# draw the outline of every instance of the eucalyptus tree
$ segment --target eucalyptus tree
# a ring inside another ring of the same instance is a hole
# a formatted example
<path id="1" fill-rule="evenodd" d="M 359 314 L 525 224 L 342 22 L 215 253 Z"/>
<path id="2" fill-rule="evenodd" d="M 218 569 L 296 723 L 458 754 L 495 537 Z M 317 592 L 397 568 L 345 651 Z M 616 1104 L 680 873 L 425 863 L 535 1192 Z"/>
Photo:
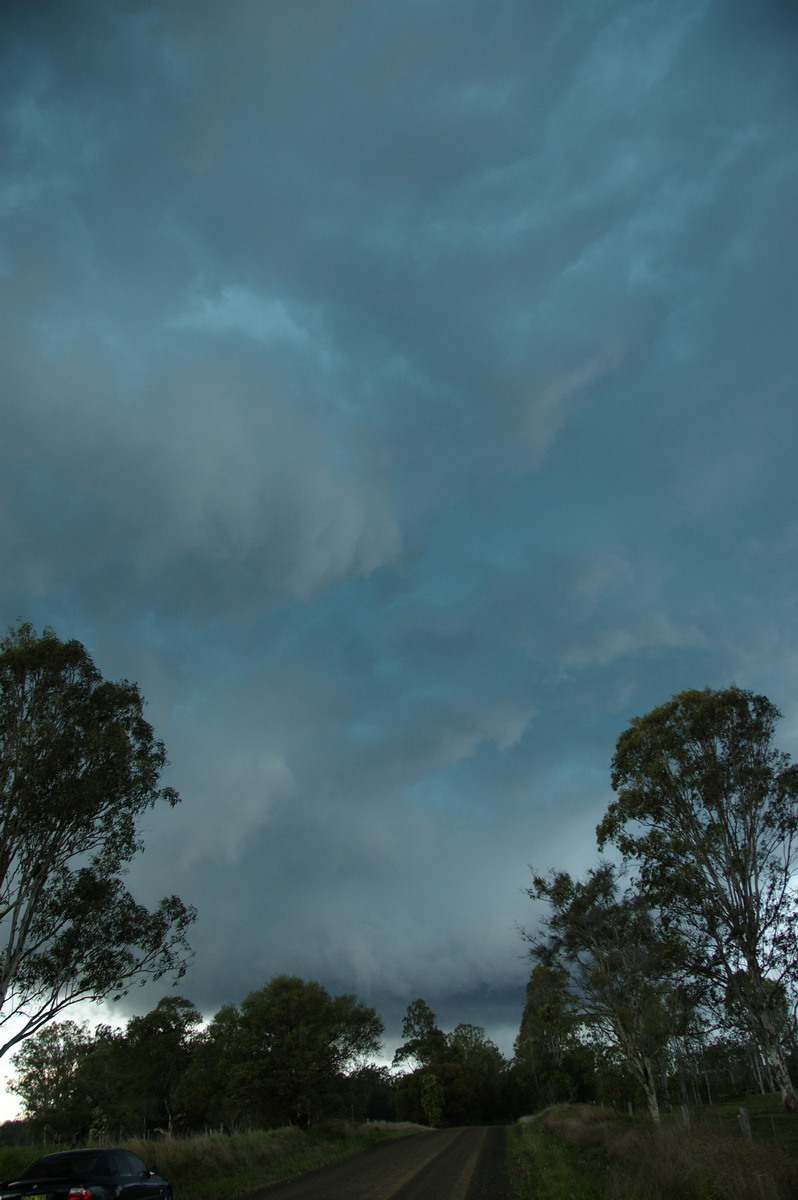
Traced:
<path id="1" fill-rule="evenodd" d="M 533 1105 L 541 1108 L 555 1102 L 583 1097 L 585 1079 L 594 1076 L 591 1049 L 578 1037 L 580 1020 L 570 986 L 568 971 L 563 967 L 537 961 L 526 986 L 526 998 L 518 1034 L 514 1043 L 513 1077 L 519 1094 L 518 1101 L 526 1112 Z"/>
<path id="2" fill-rule="evenodd" d="M 518 1035 L 514 1047 L 516 1059 L 529 1065 L 535 1075 L 560 1068 L 566 1053 L 574 1044 L 579 1022 L 574 999 L 570 991 L 568 971 L 563 967 L 536 962 L 526 986 L 526 999 Z"/>
<path id="3" fill-rule="evenodd" d="M 62 641 L 49 629 L 39 635 L 24 622 L 0 640 L 0 1056 L 77 1001 L 122 996 L 133 983 L 184 972 L 189 950 L 185 935 L 196 914 L 176 896 L 165 897 L 152 912 L 136 902 L 121 880 L 124 872 L 142 846 L 137 830 L 137 818 L 157 803 L 176 804 L 179 798 L 174 788 L 159 786 L 167 755 L 143 715 L 143 700 L 135 683 L 105 681 L 79 641 Z"/>
<path id="4" fill-rule="evenodd" d="M 610 842 L 638 865 L 641 881 L 654 897 L 664 920 L 681 933 L 690 950 L 692 969 L 709 983 L 718 1009 L 733 1001 L 771 1064 L 787 1109 L 797 1107 L 781 1032 L 783 995 L 798 978 L 798 911 L 794 881 L 798 864 L 798 766 L 772 744 L 780 712 L 766 697 L 733 686 L 720 690 L 687 690 L 633 722 L 618 740 L 612 764 L 612 783 L 617 795 L 597 829 L 600 848 Z"/>
<path id="5" fill-rule="evenodd" d="M 680 974 L 681 947 L 678 938 L 663 933 L 645 895 L 631 886 L 621 892 L 617 870 L 613 864 L 605 861 L 589 871 L 583 881 L 575 880 L 566 872 L 555 871 L 546 877 L 534 875 L 529 897 L 548 902 L 550 909 L 537 934 L 524 934 L 532 944 L 531 958 L 551 969 L 554 978 L 567 983 L 568 1003 L 560 1002 L 563 1012 L 617 1048 L 643 1091 L 652 1119 L 659 1120 L 658 1081 L 669 1045 L 689 1019 L 689 998 Z"/>
<path id="6" fill-rule="evenodd" d="M 435 1013 L 421 997 L 408 1004 L 402 1027 L 404 1044 L 395 1051 L 392 1065 L 397 1066 L 409 1060 L 414 1061 L 418 1066 L 428 1065 L 436 1059 L 446 1055 L 447 1047 L 446 1034 L 437 1026 Z"/>

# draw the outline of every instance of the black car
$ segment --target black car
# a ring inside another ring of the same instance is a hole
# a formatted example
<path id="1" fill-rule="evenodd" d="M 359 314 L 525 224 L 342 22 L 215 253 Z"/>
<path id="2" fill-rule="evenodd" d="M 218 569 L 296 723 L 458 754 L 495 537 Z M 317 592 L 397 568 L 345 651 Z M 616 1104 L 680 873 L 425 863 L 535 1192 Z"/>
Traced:
<path id="1" fill-rule="evenodd" d="M 4 1200 L 172 1200 L 171 1190 L 167 1181 L 149 1169 L 140 1158 L 126 1150 L 101 1148 L 61 1152 L 45 1155 L 26 1168 L 17 1178 L 0 1183 L 0 1197 Z"/>

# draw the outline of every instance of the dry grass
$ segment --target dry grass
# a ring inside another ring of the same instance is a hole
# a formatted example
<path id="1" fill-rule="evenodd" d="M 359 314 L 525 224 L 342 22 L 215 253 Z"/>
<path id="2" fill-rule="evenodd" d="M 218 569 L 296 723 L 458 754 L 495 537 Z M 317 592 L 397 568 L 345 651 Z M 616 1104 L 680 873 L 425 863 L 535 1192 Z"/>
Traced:
<path id="1" fill-rule="evenodd" d="M 625 1131 L 620 1137 L 610 1139 L 607 1146 L 614 1200 L 637 1200 L 642 1195 L 651 1196 L 651 1200 L 744 1200 L 796 1200 L 798 1196 L 798 1163 L 777 1147 L 747 1142 L 742 1136 L 733 1137 L 702 1128 L 688 1130 L 675 1121 L 664 1123 L 658 1130 L 642 1127 Z"/>
<path id="2" fill-rule="evenodd" d="M 130 1140 L 124 1144 L 171 1183 L 176 1200 L 233 1200 L 275 1184 L 297 1178 L 321 1167 L 359 1153 L 382 1141 L 404 1136 L 421 1128 L 409 1123 L 378 1122 L 355 1125 L 340 1121 L 329 1121 L 306 1131 L 293 1127 L 231 1135 L 209 1134 L 187 1138 L 166 1138 L 156 1141 Z"/>
<path id="3" fill-rule="evenodd" d="M 583 1195 L 605 1200 L 798 1200 L 798 1161 L 778 1146 L 748 1142 L 741 1136 L 728 1135 L 708 1126 L 688 1129 L 675 1118 L 663 1121 L 659 1128 L 644 1120 L 632 1120 L 593 1106 L 556 1106 L 528 1120 L 515 1135 L 514 1158 L 522 1163 L 520 1195 L 525 1200 L 560 1200 Z"/>
<path id="4" fill-rule="evenodd" d="M 382 1141 L 404 1136 L 425 1128 L 409 1123 L 376 1122 L 354 1125 L 340 1121 L 328 1121 L 306 1132 L 294 1127 L 243 1133 L 230 1136 L 215 1132 L 187 1138 L 166 1137 L 156 1140 L 131 1139 L 124 1144 L 171 1183 L 176 1200 L 233 1200 L 271 1185 L 293 1179 L 323 1166 L 361 1152 Z M 12 1178 L 43 1154 L 64 1147 L 48 1146 L 0 1146 L 0 1179 Z M 106 1139 L 93 1139 L 92 1144 L 108 1144 Z"/>

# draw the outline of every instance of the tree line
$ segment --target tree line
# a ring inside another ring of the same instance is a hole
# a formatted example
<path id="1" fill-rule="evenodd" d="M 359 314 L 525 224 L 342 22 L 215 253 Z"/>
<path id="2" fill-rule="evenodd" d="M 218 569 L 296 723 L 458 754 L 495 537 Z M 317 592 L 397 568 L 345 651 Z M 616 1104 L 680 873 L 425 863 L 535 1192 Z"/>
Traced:
<path id="1" fill-rule="evenodd" d="M 16 1087 L 34 1124 L 65 1141 L 101 1128 L 115 1133 L 314 1122 L 327 1115 L 390 1116 L 442 1125 L 505 1120 L 559 1098 L 645 1104 L 656 1121 L 663 1103 L 687 1102 L 724 1085 L 780 1089 L 785 1108 L 794 1112 L 795 1006 L 798 960 L 795 886 L 798 821 L 798 767 L 773 744 L 779 713 L 767 698 L 738 688 L 683 692 L 631 724 L 618 740 L 612 763 L 613 800 L 597 828 L 598 851 L 612 850 L 578 880 L 563 870 L 533 871 L 529 895 L 540 907 L 538 925 L 524 932 L 533 964 L 513 1059 L 507 1061 L 479 1026 L 461 1024 L 445 1033 L 423 999 L 409 1005 L 392 1071 L 375 1063 L 383 1028 L 379 1015 L 352 995 L 331 996 L 321 984 L 281 975 L 205 1024 L 191 1001 L 170 997 L 120 1031 L 103 1026 L 93 1031 L 61 1017 L 78 1000 L 120 999 L 135 982 L 183 975 L 191 954 L 186 934 L 197 914 L 173 895 L 149 912 L 123 886 L 124 870 L 141 847 L 137 821 L 153 804 L 179 802 L 175 790 L 160 785 L 166 754 L 145 718 L 137 685 L 103 680 L 83 645 L 21 623 L 0 641 L 0 1055 L 18 1045 Z"/>

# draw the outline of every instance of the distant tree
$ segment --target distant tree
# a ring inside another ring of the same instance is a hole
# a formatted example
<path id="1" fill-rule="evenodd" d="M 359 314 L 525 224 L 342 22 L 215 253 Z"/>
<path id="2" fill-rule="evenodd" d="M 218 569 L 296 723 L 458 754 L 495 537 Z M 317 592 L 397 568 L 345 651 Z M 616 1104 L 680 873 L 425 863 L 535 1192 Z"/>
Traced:
<path id="1" fill-rule="evenodd" d="M 516 1084 L 527 1103 L 521 1105 L 521 1111 L 528 1112 L 533 1106 L 541 1107 L 557 1102 L 587 1098 L 580 1094 L 583 1076 L 590 1073 L 587 1054 L 576 1036 L 580 1021 L 569 983 L 569 973 L 564 967 L 537 961 L 526 987 L 526 1000 L 514 1049 L 513 1071 Z"/>
<path id="2" fill-rule="evenodd" d="M 142 845 L 136 831 L 136 819 L 160 800 L 173 806 L 179 799 L 173 788 L 157 786 L 166 762 L 164 749 L 143 717 L 143 699 L 134 683 L 105 681 L 79 641 L 61 642 L 51 630 L 38 635 L 24 622 L 0 641 L 0 1031 L 0 1054 L 35 1032 L 76 1001 L 123 995 L 133 983 L 184 972 L 188 949 L 185 935 L 196 914 L 173 895 L 152 912 L 136 903 L 119 878 Z"/>
<path id="3" fill-rule="evenodd" d="M 419 998 L 408 1005 L 402 1028 L 405 1044 L 397 1049 L 393 1061 L 394 1067 L 411 1059 L 419 1065 L 427 1065 L 446 1053 L 446 1036 L 436 1024 L 435 1014 L 423 999 Z"/>
<path id="4" fill-rule="evenodd" d="M 11 1060 L 16 1074 L 8 1082 L 8 1089 L 19 1097 L 27 1119 L 42 1139 L 69 1142 L 88 1127 L 90 1107 L 79 1071 L 92 1050 L 93 1038 L 86 1025 L 67 1020 L 52 1023 L 27 1039 Z"/>
<path id="5" fill-rule="evenodd" d="M 446 1038 L 447 1047 L 452 1058 L 471 1069 L 487 1073 L 501 1070 L 504 1061 L 498 1048 L 492 1040 L 487 1037 L 485 1029 L 481 1026 L 468 1023 L 459 1023 Z"/>
<path id="6" fill-rule="evenodd" d="M 129 1132 L 146 1136 L 154 1127 L 172 1131 L 176 1111 L 175 1096 L 180 1081 L 191 1063 L 196 1032 L 202 1021 L 202 1015 L 192 1002 L 180 996 L 168 996 L 161 999 L 148 1014 L 133 1017 L 128 1021 L 123 1038 L 119 1040 L 114 1070 L 117 1078 L 117 1090 L 123 1105 L 117 1115 L 110 1118 Z"/>
<path id="7" fill-rule="evenodd" d="M 659 1120 L 658 1078 L 661 1073 L 662 1057 L 672 1039 L 682 1031 L 689 1016 L 691 999 L 679 978 L 682 949 L 678 939 L 661 932 L 651 912 L 647 896 L 631 887 L 621 893 L 615 866 L 606 862 L 588 872 L 584 881 L 575 881 L 566 872 L 552 872 L 549 877 L 534 876 L 529 896 L 549 902 L 551 913 L 541 921 L 544 935 L 529 935 L 532 958 L 550 968 L 567 971 L 572 1001 L 581 1022 L 616 1046 L 641 1086 L 653 1120 Z"/>
<path id="8" fill-rule="evenodd" d="M 505 1077 L 508 1066 L 496 1045 L 487 1037 L 483 1027 L 461 1022 L 448 1035 L 437 1026 L 435 1015 L 423 999 L 418 999 L 409 1005 L 402 1027 L 407 1042 L 395 1053 L 394 1065 L 410 1061 L 418 1063 L 416 1069 L 401 1076 L 396 1088 L 396 1111 L 400 1119 L 447 1125 L 489 1122 L 497 1118 L 503 1109 Z M 437 1114 L 434 1122 L 430 1115 Z"/>
<path id="9" fill-rule="evenodd" d="M 396 1078 L 387 1066 L 380 1066 L 370 1063 L 356 1069 L 347 1076 L 344 1097 L 344 1110 L 353 1120 L 370 1121 L 392 1121 L 396 1119 L 395 1102 Z"/>
<path id="10" fill-rule="evenodd" d="M 239 1087 L 239 1073 L 247 1068 L 234 1053 L 239 1041 L 240 1015 L 235 1005 L 228 1004 L 219 1009 L 206 1028 L 199 1032 L 193 1040 L 191 1061 L 176 1083 L 173 1108 L 181 1114 L 181 1120 L 189 1130 L 199 1131 L 212 1126 L 234 1131 L 246 1124 L 249 1101 L 245 1086 Z"/>
<path id="11" fill-rule="evenodd" d="M 568 971 L 563 967 L 537 961 L 526 987 L 526 999 L 515 1049 L 516 1056 L 529 1060 L 533 1070 L 561 1066 L 565 1055 L 574 1042 L 579 1022 L 574 999 L 570 991 Z"/>
<path id="12" fill-rule="evenodd" d="M 444 1092 L 440 1082 L 432 1071 L 425 1071 L 422 1075 L 421 1098 L 421 1104 L 427 1124 L 435 1127 L 440 1126 L 443 1114 Z"/>
<path id="13" fill-rule="evenodd" d="M 710 983 L 719 1009 L 731 994 L 770 1063 L 788 1109 L 796 1111 L 795 1094 L 781 1034 L 779 1009 L 785 988 L 798 980 L 798 911 L 794 881 L 798 864 L 798 766 L 773 746 L 774 727 L 781 714 L 767 698 L 735 687 L 684 691 L 643 717 L 635 718 L 618 740 L 612 767 L 612 784 L 618 794 L 597 829 L 600 847 L 609 842 L 638 864 L 643 885 L 653 894 L 664 919 L 681 932 L 691 952 L 692 969 Z"/>
<path id="14" fill-rule="evenodd" d="M 225 1090 L 228 1107 L 267 1127 L 291 1122 L 306 1127 L 323 1116 L 345 1109 L 348 1076 L 378 1053 L 383 1025 L 375 1010 L 360 1003 L 353 994 L 331 996 L 321 984 L 281 974 L 242 1001 L 234 1035 L 226 1050 L 229 1079 Z"/>
<path id="15" fill-rule="evenodd" d="M 399 1120 L 446 1126 L 482 1124 L 486 1121 L 482 1106 L 482 1100 L 474 1073 L 459 1063 L 439 1059 L 432 1063 L 419 1067 L 399 1078 L 396 1093 L 396 1113 Z"/>
<path id="16" fill-rule="evenodd" d="M 22 1119 L 4 1121 L 0 1126 L 0 1146 L 21 1146 L 26 1147 L 32 1144 L 33 1132 L 30 1122 Z"/>

